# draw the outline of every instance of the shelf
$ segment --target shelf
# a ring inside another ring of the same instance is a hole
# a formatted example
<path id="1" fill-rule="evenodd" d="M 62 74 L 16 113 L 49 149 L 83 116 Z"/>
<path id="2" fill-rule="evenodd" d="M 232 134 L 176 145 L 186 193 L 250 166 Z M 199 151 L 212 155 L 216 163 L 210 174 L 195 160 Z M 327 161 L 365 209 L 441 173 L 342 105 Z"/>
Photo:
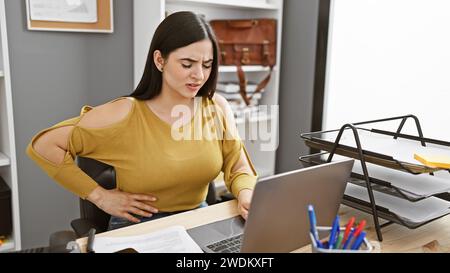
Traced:
<path id="1" fill-rule="evenodd" d="M 11 238 L 7 238 L 7 241 L 0 246 L 0 253 L 4 252 L 13 251 L 15 249 L 15 245 L 12 239 Z"/>
<path id="2" fill-rule="evenodd" d="M 10 161 L 9 156 L 8 158 L 5 154 L 1 153 L 0 154 L 0 167 L 4 166 L 8 166 L 10 165 Z"/>
<path id="3" fill-rule="evenodd" d="M 269 121 L 271 120 L 271 116 L 267 115 L 253 115 L 255 116 L 251 116 L 250 119 L 246 119 L 242 117 L 240 117 L 236 118 L 236 124 L 239 125 L 247 123 L 245 122 L 249 122 L 253 123 L 256 122 Z"/>
<path id="4" fill-rule="evenodd" d="M 1 234 L 0 235 L 5 237 L 5 241 L 0 247 L 0 252 L 7 252 L 16 250 L 21 248 L 21 239 L 20 216 L 18 192 L 18 183 L 16 163 L 15 159 L 16 155 L 16 139 L 14 136 L 13 110 L 12 91 L 10 74 L 11 68 L 10 53 L 9 49 L 11 45 L 8 42 L 8 35 L 5 3 L 8 0 L 0 0 L 0 86 L 0 148 L 0 170 L 2 178 L 8 187 L 10 196 L 9 204 L 7 210 L 11 213 L 12 219 L 10 230 L 11 235 Z M 0 222 L 4 220 L 0 218 Z M 1 212 L 0 216 L 3 216 Z"/>
<path id="5" fill-rule="evenodd" d="M 266 72 L 270 71 L 270 68 L 266 66 L 242 66 L 243 71 L 246 72 Z M 236 73 L 237 71 L 237 67 L 235 66 L 220 66 L 219 69 L 219 73 Z M 275 71 L 276 69 L 277 68 L 272 69 Z"/>
<path id="6" fill-rule="evenodd" d="M 277 5 L 266 3 L 262 3 L 260 4 L 253 0 L 197 0 L 167 0 L 167 3 L 174 4 L 196 4 L 205 6 L 218 7 L 241 8 L 251 9 L 270 10 L 277 10 L 279 9 Z"/>

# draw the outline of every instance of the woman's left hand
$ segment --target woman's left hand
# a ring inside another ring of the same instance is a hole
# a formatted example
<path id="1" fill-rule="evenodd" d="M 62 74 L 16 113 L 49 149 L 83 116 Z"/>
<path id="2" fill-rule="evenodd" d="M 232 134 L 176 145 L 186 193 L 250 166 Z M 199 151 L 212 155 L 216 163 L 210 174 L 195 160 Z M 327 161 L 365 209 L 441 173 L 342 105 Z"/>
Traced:
<path id="1" fill-rule="evenodd" d="M 248 210 L 249 210 L 253 192 L 253 190 L 248 189 L 244 189 L 240 191 L 238 195 L 238 210 L 241 216 L 246 220 L 247 220 L 248 216 Z"/>

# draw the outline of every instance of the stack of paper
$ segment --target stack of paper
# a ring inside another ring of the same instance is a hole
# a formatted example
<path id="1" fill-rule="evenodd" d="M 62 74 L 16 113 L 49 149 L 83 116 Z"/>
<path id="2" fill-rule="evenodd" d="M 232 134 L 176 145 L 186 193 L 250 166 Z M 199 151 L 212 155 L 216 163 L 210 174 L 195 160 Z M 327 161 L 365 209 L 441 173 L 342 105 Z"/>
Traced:
<path id="1" fill-rule="evenodd" d="M 431 154 L 450 155 L 450 149 L 443 146 L 433 145 L 429 144 L 424 148 L 419 141 L 405 139 L 401 138 L 395 139 L 391 136 L 374 133 L 364 130 L 358 129 L 358 132 L 363 150 L 369 151 L 390 156 L 397 160 L 413 164 L 422 164 L 414 158 L 414 154 Z M 350 130 L 345 130 L 340 140 L 340 144 L 356 148 L 353 132 Z M 335 142 L 338 132 L 333 132 L 329 133 L 324 133 L 321 138 L 331 142 Z"/>
<path id="2" fill-rule="evenodd" d="M 262 98 L 262 93 L 264 90 L 258 93 L 255 93 L 258 85 L 252 82 L 247 83 L 246 88 L 247 97 L 251 98 L 249 106 L 246 104 L 240 93 L 240 88 L 239 83 L 235 82 L 218 82 L 216 89 L 216 94 L 222 95 L 229 103 L 233 111 L 236 115 L 236 117 L 241 116 L 243 111 L 253 107 L 257 108 Z"/>
<path id="3" fill-rule="evenodd" d="M 426 166 L 432 167 L 435 168 L 441 168 L 450 169 L 450 153 L 449 151 L 447 155 L 419 154 L 418 153 L 414 154 L 414 158 Z"/>
<path id="4" fill-rule="evenodd" d="M 188 234 L 183 226 L 173 226 L 154 232 L 137 236 L 115 237 L 97 237 L 95 238 L 93 247 L 96 253 L 111 253 L 128 248 L 132 248 L 141 253 L 201 253 L 203 252 Z"/>
<path id="5" fill-rule="evenodd" d="M 434 176 L 428 174 L 412 175 L 404 172 L 383 167 L 370 163 L 366 163 L 368 170 L 369 176 L 389 183 L 406 195 L 411 197 L 413 199 L 426 198 L 441 193 L 450 192 L 450 179 L 446 179 Z M 352 172 L 363 176 L 363 172 L 360 161 L 355 161 L 355 163 Z"/>
<path id="6" fill-rule="evenodd" d="M 426 222 L 450 213 L 450 202 L 435 197 L 431 197 L 417 202 L 410 202 L 404 199 L 374 191 L 374 196 L 376 205 L 389 209 L 389 211 L 396 215 L 404 221 L 413 226 L 416 226 Z M 367 189 L 366 188 L 348 183 L 345 192 L 346 195 L 368 202 L 370 202 Z"/>

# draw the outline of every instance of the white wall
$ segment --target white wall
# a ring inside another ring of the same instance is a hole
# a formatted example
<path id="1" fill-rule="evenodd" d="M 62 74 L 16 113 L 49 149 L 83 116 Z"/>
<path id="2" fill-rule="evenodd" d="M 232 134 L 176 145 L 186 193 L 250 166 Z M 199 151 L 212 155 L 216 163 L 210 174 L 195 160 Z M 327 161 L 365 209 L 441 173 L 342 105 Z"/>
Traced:
<path id="1" fill-rule="evenodd" d="M 425 136 L 450 141 L 450 135 L 450 0 L 340 0 L 333 3 L 330 31 L 327 84 L 324 119 L 324 129 L 334 129 L 345 123 L 408 114 L 416 114 L 421 122 Z M 413 133 L 408 125 L 406 132 Z"/>

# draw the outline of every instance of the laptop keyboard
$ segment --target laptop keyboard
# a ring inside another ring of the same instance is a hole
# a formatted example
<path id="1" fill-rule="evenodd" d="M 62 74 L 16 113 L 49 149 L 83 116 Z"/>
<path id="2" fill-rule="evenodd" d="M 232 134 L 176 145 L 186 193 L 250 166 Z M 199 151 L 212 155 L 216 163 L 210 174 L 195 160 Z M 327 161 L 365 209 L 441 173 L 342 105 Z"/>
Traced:
<path id="1" fill-rule="evenodd" d="M 238 253 L 240 250 L 241 243 L 243 236 L 243 234 L 242 234 L 222 240 L 206 246 L 208 248 L 214 252 L 221 253 Z"/>
<path id="2" fill-rule="evenodd" d="M 49 251 L 48 252 L 48 247 L 36 247 L 34 248 L 24 249 L 17 251 L 13 252 L 16 253 L 48 253 Z"/>

